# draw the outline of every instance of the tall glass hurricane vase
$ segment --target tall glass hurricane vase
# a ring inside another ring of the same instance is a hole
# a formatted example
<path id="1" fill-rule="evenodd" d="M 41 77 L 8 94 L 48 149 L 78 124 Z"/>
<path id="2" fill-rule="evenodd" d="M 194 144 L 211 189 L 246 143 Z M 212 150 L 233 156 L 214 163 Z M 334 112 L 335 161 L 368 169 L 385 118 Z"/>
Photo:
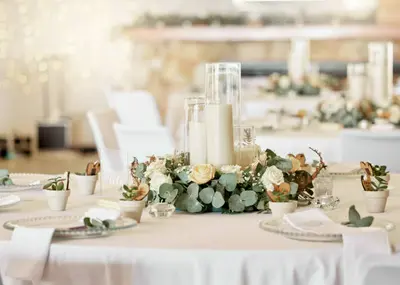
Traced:
<path id="1" fill-rule="evenodd" d="M 217 166 L 234 164 L 235 160 L 234 149 L 234 125 L 239 126 L 241 118 L 241 67 L 240 63 L 214 63 L 206 65 L 206 84 L 205 88 L 206 96 L 205 115 L 207 146 L 207 163 Z"/>
<path id="2" fill-rule="evenodd" d="M 205 103 L 205 97 L 189 97 L 185 99 L 185 128 L 184 143 L 185 153 L 189 154 L 189 161 L 190 165 L 203 164 L 207 162 L 207 156 L 206 133 L 206 127 L 204 119 Z"/>

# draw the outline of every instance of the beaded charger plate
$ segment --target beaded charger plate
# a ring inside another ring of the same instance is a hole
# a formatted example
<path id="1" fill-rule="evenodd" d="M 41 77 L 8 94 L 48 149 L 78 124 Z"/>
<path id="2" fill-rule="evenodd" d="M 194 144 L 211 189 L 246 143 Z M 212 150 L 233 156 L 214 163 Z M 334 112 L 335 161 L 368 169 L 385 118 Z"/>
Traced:
<path id="1" fill-rule="evenodd" d="M 37 190 L 42 189 L 42 187 L 47 180 L 53 177 L 54 176 L 44 174 L 18 173 L 11 173 L 10 177 L 14 184 L 10 185 L 0 185 L 0 192 L 13 192 L 30 190 L 39 189 Z"/>
<path id="2" fill-rule="evenodd" d="M 13 230 L 18 227 L 43 228 L 55 228 L 54 237 L 61 238 L 90 238 L 106 236 L 118 231 L 135 227 L 138 223 L 136 221 L 130 218 L 122 217 L 116 220 L 115 223 L 108 228 L 102 227 L 86 227 L 82 225 L 82 216 L 46 216 L 42 217 L 35 217 L 13 220 L 8 221 L 4 223 L 3 227 L 9 230 Z"/>
<path id="3" fill-rule="evenodd" d="M 288 223 L 282 219 L 276 219 L 274 218 L 272 219 L 260 221 L 259 226 L 263 230 L 281 235 L 287 238 L 303 241 L 320 242 L 342 242 L 342 234 L 339 232 L 334 232 L 314 233 L 302 231 L 294 228 Z M 380 220 L 375 219 L 371 227 L 379 227 L 384 229 L 389 232 L 394 230 L 395 226 L 392 222 Z"/>

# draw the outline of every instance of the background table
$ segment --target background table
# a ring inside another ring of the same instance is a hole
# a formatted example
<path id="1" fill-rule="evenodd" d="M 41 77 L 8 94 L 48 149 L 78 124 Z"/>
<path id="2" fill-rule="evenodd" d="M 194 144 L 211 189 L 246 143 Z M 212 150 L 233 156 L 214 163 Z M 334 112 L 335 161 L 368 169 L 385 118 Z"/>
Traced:
<path id="1" fill-rule="evenodd" d="M 311 162 L 315 159 L 319 158 L 308 148 L 310 147 L 314 148 L 323 153 L 324 161 L 331 162 L 341 162 L 341 154 L 340 131 L 309 130 L 293 131 L 264 131 L 260 129 L 256 131 L 256 143 L 264 150 L 268 148 L 274 151 L 281 156 L 285 156 L 290 153 L 295 154 L 300 153 L 304 153 L 307 159 Z"/>
<path id="2" fill-rule="evenodd" d="M 117 233 L 105 238 L 74 240 L 57 240 L 52 244 L 43 284 L 122 284 L 157 285 L 162 284 L 185 285 L 189 284 L 202 285 L 242 285 L 297 284 L 326 285 L 341 284 L 341 245 L 337 243 L 316 243 L 295 241 L 261 230 L 258 226 L 259 221 L 270 218 L 270 215 L 253 213 L 234 215 L 224 215 L 215 213 L 195 215 L 177 213 L 169 219 L 161 220 L 149 217 L 146 211 L 142 222 L 138 227 Z M 23 202 L 12 208 L 0 211 L 0 223 L 13 219 L 37 216 L 60 215 L 82 215 L 89 207 L 93 207 L 100 197 L 118 198 L 116 187 L 100 195 L 80 197 L 72 190 L 67 212 L 59 213 L 48 211 L 44 194 L 38 191 L 21 192 Z M 335 179 L 334 192 L 342 198 L 341 208 L 330 213 L 339 220 L 346 220 L 348 206 L 355 204 L 362 215 L 366 215 L 359 178 Z M 389 200 L 386 213 L 374 215 L 377 218 L 400 223 L 400 197 L 394 189 Z M 4 275 L 9 240 L 12 232 L 0 228 L 0 267 L 4 284 L 12 284 Z M 393 242 L 400 242 L 399 229 L 389 234 Z M 400 185 L 400 175 L 393 175 L 391 183 L 397 189 Z M 346 166 L 347 171 L 355 166 Z M 335 167 L 340 170 L 345 168 Z"/>

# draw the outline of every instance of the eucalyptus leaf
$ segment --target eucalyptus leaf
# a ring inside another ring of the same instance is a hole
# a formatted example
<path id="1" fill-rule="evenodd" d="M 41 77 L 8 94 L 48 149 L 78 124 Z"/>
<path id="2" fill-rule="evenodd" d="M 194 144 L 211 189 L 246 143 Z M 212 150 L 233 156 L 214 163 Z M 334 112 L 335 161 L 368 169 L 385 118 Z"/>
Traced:
<path id="1" fill-rule="evenodd" d="M 190 181 L 188 175 L 189 174 L 185 171 L 180 171 L 182 172 L 177 173 L 177 175 L 182 182 L 186 184 Z"/>
<path id="2" fill-rule="evenodd" d="M 225 187 L 219 183 L 217 183 L 217 185 L 215 187 L 216 192 L 220 192 L 222 194 L 226 193 L 225 192 Z"/>
<path id="3" fill-rule="evenodd" d="M 195 184 L 197 183 L 192 183 L 188 186 L 187 191 L 188 195 L 192 198 L 197 199 L 199 194 L 199 185 Z"/>
<path id="4" fill-rule="evenodd" d="M 290 182 L 290 194 L 293 195 L 297 194 L 298 188 L 298 184 L 294 182 Z"/>
<path id="5" fill-rule="evenodd" d="M 366 216 L 368 217 L 365 217 L 356 221 L 354 224 L 358 227 L 367 227 L 371 226 L 374 220 L 374 217 L 370 216 Z"/>
<path id="6" fill-rule="evenodd" d="M 167 199 L 170 195 L 170 194 L 174 189 L 172 185 L 167 183 L 164 183 L 160 186 L 159 191 L 159 196 L 164 199 Z"/>
<path id="7" fill-rule="evenodd" d="M 153 202 L 157 196 L 157 193 L 154 191 L 150 190 L 148 194 L 148 200 L 149 202 Z"/>
<path id="8" fill-rule="evenodd" d="M 233 212 L 243 212 L 245 208 L 245 205 L 243 204 L 241 199 L 239 195 L 235 194 L 231 196 L 228 201 L 229 205 L 229 209 Z"/>
<path id="9" fill-rule="evenodd" d="M 264 190 L 262 186 L 258 185 L 253 185 L 252 188 L 253 191 L 258 192 L 264 192 Z"/>
<path id="10" fill-rule="evenodd" d="M 139 178 L 142 179 L 144 176 L 144 174 L 147 168 L 146 164 L 142 163 L 139 163 L 135 171 L 135 175 Z"/>
<path id="11" fill-rule="evenodd" d="M 278 158 L 276 163 L 275 166 L 279 169 L 284 172 L 288 172 L 293 168 L 292 163 L 293 162 L 289 159 Z"/>
<path id="12" fill-rule="evenodd" d="M 203 203 L 208 204 L 212 203 L 214 194 L 215 192 L 213 188 L 209 187 L 202 189 L 199 193 L 199 197 L 200 199 Z"/>
<path id="13" fill-rule="evenodd" d="M 361 218 L 360 214 L 359 214 L 354 205 L 352 205 L 349 209 L 349 214 L 348 212 L 349 218 L 349 220 L 351 224 L 356 224 Z"/>
<path id="14" fill-rule="evenodd" d="M 165 202 L 168 203 L 172 203 L 174 201 L 178 194 L 178 189 L 173 189 L 165 199 L 166 199 Z"/>
<path id="15" fill-rule="evenodd" d="M 218 185 L 218 180 L 212 180 L 211 183 L 211 187 L 216 187 L 217 183 Z"/>
<path id="16" fill-rule="evenodd" d="M 130 190 L 128 186 L 127 185 L 123 185 L 123 190 L 128 191 Z"/>
<path id="17" fill-rule="evenodd" d="M 257 203 L 258 197 L 258 196 L 256 192 L 252 191 L 248 190 L 250 191 L 245 191 L 241 192 L 240 197 L 243 203 L 246 207 L 252 206 Z"/>
<path id="18" fill-rule="evenodd" d="M 261 211 L 266 209 L 265 204 L 266 204 L 264 199 L 262 199 L 257 203 L 256 207 L 258 211 L 259 210 Z"/>
<path id="19" fill-rule="evenodd" d="M 225 173 L 227 174 L 222 174 L 220 178 L 219 179 L 219 183 L 224 186 L 227 191 L 232 192 L 236 189 L 237 183 L 237 177 L 235 173 Z"/>
<path id="20" fill-rule="evenodd" d="M 202 211 L 203 207 L 203 205 L 196 199 L 192 197 L 189 197 L 186 202 L 186 208 L 188 212 L 193 213 L 198 213 Z"/>
<path id="21" fill-rule="evenodd" d="M 189 195 L 186 193 L 182 193 L 178 198 L 175 204 L 176 208 L 183 211 L 187 211 L 187 200 L 189 199 Z"/>
<path id="22" fill-rule="evenodd" d="M 225 203 L 225 201 L 221 193 L 219 192 L 215 192 L 215 193 L 212 200 L 212 206 L 215 208 L 221 208 Z"/>
<path id="23" fill-rule="evenodd" d="M 184 192 L 184 188 L 181 184 L 177 183 L 173 183 L 172 185 L 174 189 L 177 189 L 179 194 L 183 193 Z"/>
<path id="24" fill-rule="evenodd" d="M 276 153 L 269 149 L 265 149 L 267 150 L 265 151 L 267 155 L 268 160 L 275 158 L 277 156 Z"/>

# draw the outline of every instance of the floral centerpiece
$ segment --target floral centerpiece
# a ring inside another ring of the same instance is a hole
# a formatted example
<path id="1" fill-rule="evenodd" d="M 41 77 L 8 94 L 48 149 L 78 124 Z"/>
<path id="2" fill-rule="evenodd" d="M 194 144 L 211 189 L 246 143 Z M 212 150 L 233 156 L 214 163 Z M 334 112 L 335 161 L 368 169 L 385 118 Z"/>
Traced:
<path id="1" fill-rule="evenodd" d="M 314 96 L 319 95 L 322 88 L 326 88 L 331 90 L 335 90 L 340 89 L 340 82 L 335 78 L 328 75 L 322 74 L 318 76 L 305 76 L 301 82 L 293 82 L 288 75 L 281 75 L 277 73 L 274 73 L 267 77 L 265 85 L 261 89 L 266 92 L 275 94 L 280 95 L 287 95 L 291 93 L 294 93 L 300 96 Z"/>
<path id="2" fill-rule="evenodd" d="M 181 154 L 162 158 L 151 157 L 149 161 L 140 164 L 135 158 L 131 167 L 132 175 L 138 183 L 145 183 L 149 185 L 150 189 L 148 198 L 149 202 L 164 202 L 174 204 L 177 209 L 193 213 L 209 212 L 214 211 L 228 213 L 237 213 L 255 211 L 263 211 L 268 209 L 268 202 L 278 200 L 284 196 L 296 200 L 311 200 L 313 193 L 312 181 L 318 174 L 326 166 L 319 152 L 313 149 L 320 159 L 313 173 L 303 170 L 305 158 L 302 154 L 296 156 L 290 155 L 285 158 L 279 156 L 270 150 L 263 151 L 252 164 L 243 169 L 237 165 L 226 165 L 219 168 L 209 164 L 203 164 L 190 166 L 185 163 L 185 155 Z"/>
<path id="3" fill-rule="evenodd" d="M 357 102 L 344 97 L 345 96 L 331 96 L 319 103 L 317 109 L 317 116 L 320 122 L 336 123 L 341 125 L 345 128 L 355 128 L 361 126 L 362 121 L 368 124 L 390 124 L 400 128 L 400 99 L 396 95 L 388 106 L 383 108 L 379 107 L 371 101 L 364 99 Z"/>
<path id="4" fill-rule="evenodd" d="M 343 96 L 331 96 L 326 99 L 320 102 L 317 107 L 317 116 L 320 122 L 336 123 L 341 125 L 345 128 L 353 128 L 358 127 L 361 121 L 366 121 L 372 123 L 376 117 L 376 112 L 377 108 L 375 104 L 368 100 L 362 100 L 358 102 L 355 102 L 346 98 Z"/>

